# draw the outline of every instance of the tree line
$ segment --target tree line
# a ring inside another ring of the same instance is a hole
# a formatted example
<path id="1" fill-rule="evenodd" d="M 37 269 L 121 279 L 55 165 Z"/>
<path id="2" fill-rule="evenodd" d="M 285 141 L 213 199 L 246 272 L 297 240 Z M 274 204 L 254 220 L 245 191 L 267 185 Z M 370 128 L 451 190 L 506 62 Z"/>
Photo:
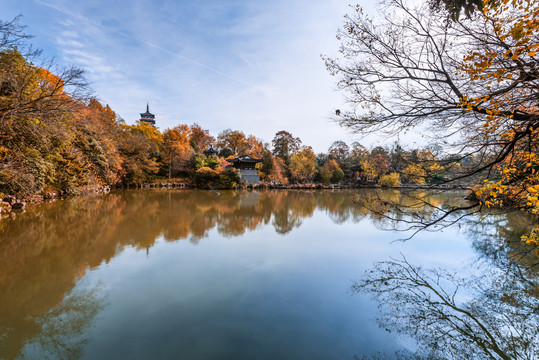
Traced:
<path id="1" fill-rule="evenodd" d="M 450 167 L 441 165 L 434 152 L 428 149 L 405 150 L 398 143 L 385 147 L 379 146 L 369 150 L 357 142 L 349 145 L 342 141 L 335 141 L 326 153 L 315 154 L 312 147 L 304 145 L 299 138 L 284 130 L 277 132 L 270 144 L 253 135 L 247 135 L 241 130 L 226 129 L 214 136 L 197 124 L 182 124 L 162 131 L 147 123 L 126 124 L 108 105 L 104 105 L 92 96 L 82 70 L 72 67 L 61 67 L 54 63 L 43 59 L 40 52 L 32 49 L 18 17 L 11 21 L 0 23 L 0 192 L 7 194 L 34 194 L 53 189 L 75 192 L 78 187 L 99 185 L 144 183 L 174 178 L 186 178 L 201 186 L 214 185 L 223 188 L 232 188 L 241 181 L 238 172 L 227 168 L 227 158 L 246 154 L 263 161 L 257 165 L 262 181 L 274 183 L 304 183 L 308 182 L 337 183 L 344 181 L 356 181 L 367 184 L 381 183 L 390 186 L 398 185 L 400 181 L 417 184 L 441 180 Z M 203 153 L 211 147 L 217 152 L 212 155 Z M 466 160 L 458 159 L 453 165 L 465 164 Z"/>

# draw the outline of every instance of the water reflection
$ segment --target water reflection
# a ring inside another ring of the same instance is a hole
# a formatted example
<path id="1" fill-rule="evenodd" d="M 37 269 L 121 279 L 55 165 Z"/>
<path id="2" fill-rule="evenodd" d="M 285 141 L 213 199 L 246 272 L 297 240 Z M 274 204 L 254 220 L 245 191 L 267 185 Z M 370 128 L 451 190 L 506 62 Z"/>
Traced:
<path id="1" fill-rule="evenodd" d="M 417 193 L 415 198 L 393 191 L 288 191 L 242 192 L 225 191 L 218 193 L 210 191 L 129 191 L 93 197 L 75 198 L 43 205 L 13 219 L 3 219 L 0 224 L 0 356 L 7 359 L 22 358 L 59 358 L 79 358 L 87 341 L 88 333 L 100 312 L 107 303 L 99 285 L 80 286 L 87 272 L 109 262 L 125 249 L 129 247 L 151 253 L 156 241 L 161 238 L 168 242 L 186 240 L 195 245 L 201 243 L 213 230 L 223 237 L 238 237 L 265 227 L 272 229 L 279 236 L 291 234 L 318 211 L 326 214 L 335 224 L 358 223 L 364 219 L 373 222 L 379 227 L 390 227 L 392 221 L 385 214 L 395 218 L 414 217 L 413 212 L 430 213 L 435 211 L 425 203 L 434 203 L 443 208 L 461 200 L 461 196 L 448 196 L 443 194 Z M 501 215 L 497 224 L 485 224 L 483 229 L 477 228 L 477 237 L 494 232 L 505 239 L 510 236 L 503 230 L 511 226 L 521 227 L 516 219 L 508 219 Z M 491 262 L 495 247 L 506 249 L 501 243 L 492 242 L 492 247 L 485 247 L 485 241 L 474 240 L 478 252 Z M 408 207 L 410 213 L 405 214 L 390 206 L 393 202 Z M 505 256 L 495 255 L 513 265 L 509 258 L 515 252 L 510 246 Z M 506 270 L 502 275 L 515 277 L 520 268 Z M 532 295 L 533 279 L 526 275 L 530 284 L 526 287 Z M 517 299 L 509 289 L 504 289 L 507 298 Z M 503 279 L 499 277 L 491 281 L 499 284 Z M 428 201 L 418 203 L 417 196 Z M 522 279 L 512 280 L 522 285 Z"/>
<path id="2" fill-rule="evenodd" d="M 440 268 L 424 268 L 410 263 L 403 254 L 400 258 L 379 262 L 351 287 L 354 292 L 370 294 L 379 303 L 382 313 L 378 320 L 380 327 L 411 337 L 418 343 L 418 350 L 413 353 L 405 351 L 394 354 L 379 353 L 375 359 L 539 359 L 539 279 L 537 271 L 537 259 L 531 248 L 521 243 L 520 236 L 528 232 L 534 219 L 518 213 L 490 214 L 482 219 L 467 219 L 466 231 L 472 239 L 477 256 L 476 261 L 464 272 L 456 273 Z"/>
<path id="3" fill-rule="evenodd" d="M 92 326 L 97 315 L 104 308 L 104 300 L 99 290 L 99 286 L 90 289 L 86 289 L 74 292 L 65 297 L 61 303 L 46 314 L 35 321 L 41 328 L 40 334 L 26 343 L 19 357 L 26 359 L 78 359 L 84 354 L 84 347 L 88 340 L 88 329 Z"/>
<path id="4" fill-rule="evenodd" d="M 365 197 L 359 197 L 356 203 L 370 212 L 379 220 L 379 228 L 383 230 L 398 231 L 405 233 L 403 240 L 410 239 L 422 231 L 438 231 L 456 224 L 462 219 L 478 213 L 479 208 L 465 199 L 467 192 L 461 190 L 457 191 L 433 190 L 429 191 L 407 190 L 388 190 L 384 191 L 372 191 Z"/>
<path id="5" fill-rule="evenodd" d="M 372 192 L 316 192 L 312 191 L 272 192 L 223 192 L 219 194 L 209 191 L 130 191 L 103 196 L 75 198 L 42 205 L 36 210 L 19 215 L 17 219 L 3 219 L 0 223 L 0 308 L 0 353 L 8 359 L 15 358 L 26 341 L 40 334 L 43 327 L 40 322 L 50 316 L 49 310 L 63 306 L 64 297 L 86 273 L 87 269 L 93 269 L 104 262 L 108 262 L 127 245 L 148 252 L 161 235 L 167 241 L 186 239 L 196 244 L 214 228 L 223 236 L 238 236 L 264 225 L 272 225 L 278 234 L 286 234 L 302 224 L 302 219 L 312 216 L 316 208 L 326 211 L 334 221 L 339 223 L 351 219 L 357 222 L 369 214 L 377 221 L 382 221 L 367 210 L 354 204 L 360 199 L 375 200 Z M 396 197 L 397 193 L 385 192 L 386 196 Z"/>

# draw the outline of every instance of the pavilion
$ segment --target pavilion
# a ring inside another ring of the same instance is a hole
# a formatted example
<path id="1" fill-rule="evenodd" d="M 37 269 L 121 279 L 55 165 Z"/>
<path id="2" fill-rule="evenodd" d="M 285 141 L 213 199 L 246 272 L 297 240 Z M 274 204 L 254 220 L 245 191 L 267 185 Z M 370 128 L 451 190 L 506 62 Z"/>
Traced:
<path id="1" fill-rule="evenodd" d="M 218 151 L 212 147 L 211 143 L 207 149 L 203 151 L 203 153 L 206 157 L 215 156 L 213 155 L 218 155 Z"/>
<path id="2" fill-rule="evenodd" d="M 260 180 L 259 176 L 256 169 L 256 164 L 262 162 L 262 159 L 255 159 L 248 155 L 242 155 L 238 157 L 231 159 L 227 159 L 227 162 L 233 164 L 229 166 L 239 170 L 241 174 L 242 180 L 246 180 L 248 184 L 258 184 Z"/>

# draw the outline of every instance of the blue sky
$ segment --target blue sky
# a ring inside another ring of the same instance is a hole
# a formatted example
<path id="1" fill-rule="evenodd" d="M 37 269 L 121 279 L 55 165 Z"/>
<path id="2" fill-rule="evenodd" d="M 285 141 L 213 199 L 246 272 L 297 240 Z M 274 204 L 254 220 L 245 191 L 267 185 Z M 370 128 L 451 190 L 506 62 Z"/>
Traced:
<path id="1" fill-rule="evenodd" d="M 62 65 L 74 64 L 84 69 L 97 97 L 106 103 L 131 125 L 136 121 L 148 102 L 161 130 L 183 123 L 198 123 L 215 135 L 227 128 L 241 130 L 270 142 L 277 131 L 286 130 L 301 138 L 304 144 L 313 146 L 316 152 L 326 151 L 333 141 L 341 139 L 349 143 L 360 138 L 350 134 L 330 120 L 335 109 L 343 106 L 344 95 L 335 91 L 335 79 L 328 75 L 320 55 L 336 55 L 339 43 L 334 36 L 349 8 L 346 0 L 207 0 L 203 1 L 169 0 L 116 0 L 112 1 L 94 0 L 0 0 L 1 20 L 9 20 L 19 14 L 23 15 L 22 22 L 28 26 L 27 32 L 35 36 L 31 42 Z M 373 1 L 361 5 L 371 8 Z"/>

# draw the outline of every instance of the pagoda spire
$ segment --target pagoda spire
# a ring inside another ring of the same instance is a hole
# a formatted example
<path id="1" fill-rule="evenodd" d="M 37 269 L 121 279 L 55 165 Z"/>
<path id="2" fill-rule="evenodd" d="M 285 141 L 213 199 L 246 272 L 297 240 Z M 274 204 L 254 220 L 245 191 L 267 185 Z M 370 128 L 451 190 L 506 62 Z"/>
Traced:
<path id="1" fill-rule="evenodd" d="M 149 102 L 147 102 L 147 108 L 145 113 L 140 113 L 141 117 L 139 121 L 143 122 L 148 123 L 155 126 L 155 115 L 149 112 Z"/>

